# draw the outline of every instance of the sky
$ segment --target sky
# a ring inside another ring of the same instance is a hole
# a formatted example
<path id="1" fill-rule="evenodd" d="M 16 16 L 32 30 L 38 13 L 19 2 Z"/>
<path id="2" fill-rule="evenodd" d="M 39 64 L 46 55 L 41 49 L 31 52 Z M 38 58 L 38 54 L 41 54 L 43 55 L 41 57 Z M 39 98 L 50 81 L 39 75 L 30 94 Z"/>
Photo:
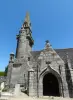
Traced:
<path id="1" fill-rule="evenodd" d="M 63 48 L 73 48 L 73 0 L 0 0 L 0 71 L 4 71 L 5 68 L 8 64 L 11 51 L 12 52 L 16 53 L 16 44 L 17 46 L 16 35 L 18 34 L 21 27 L 23 23 L 25 18 L 26 12 L 29 12 L 30 16 L 31 23 L 32 27 L 32 34 L 34 41 L 33 51 L 34 50 L 39 50 L 44 49 L 46 39 L 50 41 L 50 43 L 54 49 Z"/>

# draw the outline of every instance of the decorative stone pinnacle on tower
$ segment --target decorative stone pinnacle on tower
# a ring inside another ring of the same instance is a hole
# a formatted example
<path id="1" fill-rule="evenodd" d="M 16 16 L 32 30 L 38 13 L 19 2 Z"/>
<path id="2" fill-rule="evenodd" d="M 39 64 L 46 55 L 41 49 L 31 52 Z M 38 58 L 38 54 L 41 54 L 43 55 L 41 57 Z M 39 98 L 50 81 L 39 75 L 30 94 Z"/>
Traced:
<path id="1" fill-rule="evenodd" d="M 14 62 L 14 55 L 13 51 L 10 55 L 10 59 L 9 62 Z"/>

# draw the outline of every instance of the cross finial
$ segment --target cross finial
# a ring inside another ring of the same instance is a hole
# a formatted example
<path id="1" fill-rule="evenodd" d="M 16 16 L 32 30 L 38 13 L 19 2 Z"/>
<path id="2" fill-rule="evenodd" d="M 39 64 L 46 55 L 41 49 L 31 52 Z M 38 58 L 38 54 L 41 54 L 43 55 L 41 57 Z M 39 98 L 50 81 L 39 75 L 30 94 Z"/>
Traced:
<path id="1" fill-rule="evenodd" d="M 49 49 L 50 45 L 49 40 L 44 41 L 46 42 L 45 48 L 48 49 Z"/>
<path id="2" fill-rule="evenodd" d="M 44 41 L 47 43 L 45 44 L 49 43 L 49 40 Z"/>

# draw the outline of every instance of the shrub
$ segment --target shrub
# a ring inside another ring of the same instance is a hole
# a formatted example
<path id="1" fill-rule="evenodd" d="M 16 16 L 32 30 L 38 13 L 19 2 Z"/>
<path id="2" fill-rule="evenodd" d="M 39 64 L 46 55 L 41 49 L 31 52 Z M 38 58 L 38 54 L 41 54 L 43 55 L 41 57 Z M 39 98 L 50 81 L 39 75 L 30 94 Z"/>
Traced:
<path id="1" fill-rule="evenodd" d="M 7 76 L 8 69 L 8 65 L 6 68 L 5 66 L 5 71 L 3 73 L 1 70 L 0 75 L 1 76 Z"/>
<path id="2" fill-rule="evenodd" d="M 8 91 L 7 90 L 7 88 L 5 88 L 1 91 L 4 92 Z"/>
<path id="3" fill-rule="evenodd" d="M 5 72 L 4 76 L 7 76 L 8 69 L 8 65 L 6 68 L 5 66 Z"/>
<path id="4" fill-rule="evenodd" d="M 4 76 L 5 74 L 5 72 L 0 72 L 0 76 Z"/>

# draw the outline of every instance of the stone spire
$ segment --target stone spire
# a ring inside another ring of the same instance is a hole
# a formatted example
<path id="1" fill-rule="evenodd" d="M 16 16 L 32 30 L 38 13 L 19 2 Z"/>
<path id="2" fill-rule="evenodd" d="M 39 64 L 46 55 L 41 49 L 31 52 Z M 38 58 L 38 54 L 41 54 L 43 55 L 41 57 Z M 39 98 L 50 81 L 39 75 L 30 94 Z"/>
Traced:
<path id="1" fill-rule="evenodd" d="M 22 58 L 28 53 L 32 50 L 32 47 L 34 43 L 34 41 L 32 37 L 31 25 L 29 15 L 30 14 L 26 13 L 25 19 L 20 30 L 18 35 L 17 36 L 17 45 L 16 54 L 16 58 Z"/>
<path id="2" fill-rule="evenodd" d="M 27 11 L 24 21 L 24 22 L 21 28 L 22 29 L 29 27 L 31 31 L 31 26 L 29 14 Z"/>
<path id="3" fill-rule="evenodd" d="M 25 22 L 30 22 L 29 13 L 27 11 L 25 18 Z"/>

